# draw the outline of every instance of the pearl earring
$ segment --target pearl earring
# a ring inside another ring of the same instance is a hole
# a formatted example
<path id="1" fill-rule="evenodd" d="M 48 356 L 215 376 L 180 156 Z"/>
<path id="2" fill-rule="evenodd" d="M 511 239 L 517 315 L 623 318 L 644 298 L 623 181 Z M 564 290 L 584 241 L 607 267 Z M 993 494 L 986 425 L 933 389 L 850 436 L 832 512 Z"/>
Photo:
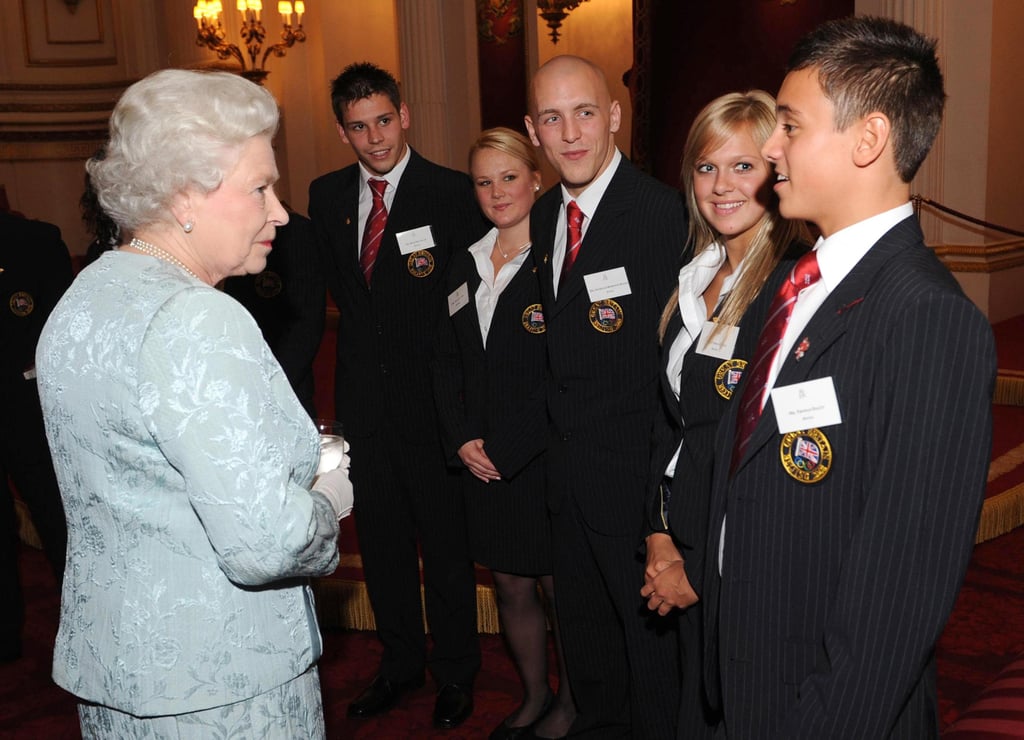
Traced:
<path id="1" fill-rule="evenodd" d="M 184 233 L 190 233 L 193 231 L 194 225 L 192 221 L 188 221 L 182 226 Z"/>

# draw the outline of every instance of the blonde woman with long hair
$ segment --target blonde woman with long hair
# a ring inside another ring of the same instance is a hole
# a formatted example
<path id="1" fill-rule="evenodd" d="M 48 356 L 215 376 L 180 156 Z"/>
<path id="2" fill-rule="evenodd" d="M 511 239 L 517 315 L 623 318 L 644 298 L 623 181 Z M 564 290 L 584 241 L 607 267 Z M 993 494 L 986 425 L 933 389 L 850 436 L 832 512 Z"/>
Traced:
<path id="1" fill-rule="evenodd" d="M 747 314 L 776 265 L 791 251 L 798 252 L 806 239 L 803 225 L 782 219 L 770 183 L 771 168 L 759 151 L 775 126 L 775 100 L 766 92 L 754 90 L 724 95 L 709 103 L 697 116 L 689 132 L 683 154 L 681 179 L 691 219 L 686 253 L 693 256 L 680 270 L 677 290 L 664 309 L 658 332 L 663 348 L 662 394 L 666 413 L 656 428 L 647 520 L 645 583 L 641 591 L 650 609 L 664 615 L 679 609 L 682 662 L 682 691 L 677 735 L 681 738 L 711 737 L 718 720 L 706 702 L 703 689 L 700 594 L 716 427 L 752 352 L 765 317 Z"/>

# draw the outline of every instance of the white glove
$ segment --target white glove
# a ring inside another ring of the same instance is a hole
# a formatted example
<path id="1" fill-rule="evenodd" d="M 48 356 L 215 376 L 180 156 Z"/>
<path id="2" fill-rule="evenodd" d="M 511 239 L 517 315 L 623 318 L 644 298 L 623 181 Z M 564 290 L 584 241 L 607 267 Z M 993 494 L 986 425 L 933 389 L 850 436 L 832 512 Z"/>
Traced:
<path id="1" fill-rule="evenodd" d="M 316 473 L 318 475 L 337 468 L 349 470 L 350 464 L 350 459 L 347 453 L 349 449 L 349 443 L 336 437 L 322 437 L 320 445 L 320 455 Z"/>
<path id="2" fill-rule="evenodd" d="M 319 492 L 329 500 L 339 520 L 349 515 L 353 507 L 353 485 L 348 479 L 347 462 L 344 468 L 339 467 L 317 476 L 314 480 L 312 490 Z M 347 461 L 347 454 L 343 458 Z"/>

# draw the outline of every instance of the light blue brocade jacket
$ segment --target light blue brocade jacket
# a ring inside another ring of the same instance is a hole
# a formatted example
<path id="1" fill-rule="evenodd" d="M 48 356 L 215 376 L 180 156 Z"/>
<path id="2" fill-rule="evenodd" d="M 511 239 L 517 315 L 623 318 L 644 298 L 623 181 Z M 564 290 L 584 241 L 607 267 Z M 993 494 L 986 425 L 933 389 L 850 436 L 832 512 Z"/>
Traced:
<path id="1" fill-rule="evenodd" d="M 53 673 L 55 682 L 82 699 L 141 716 L 191 712 L 252 698 L 301 674 L 320 658 L 322 646 L 307 576 L 330 574 L 338 564 L 337 523 L 328 500 L 308 490 L 318 459 L 318 435 L 249 314 L 230 297 L 191 278 L 176 267 L 148 256 L 114 251 L 83 271 L 52 313 L 36 349 L 39 392 L 67 518 L 69 541 Z"/>

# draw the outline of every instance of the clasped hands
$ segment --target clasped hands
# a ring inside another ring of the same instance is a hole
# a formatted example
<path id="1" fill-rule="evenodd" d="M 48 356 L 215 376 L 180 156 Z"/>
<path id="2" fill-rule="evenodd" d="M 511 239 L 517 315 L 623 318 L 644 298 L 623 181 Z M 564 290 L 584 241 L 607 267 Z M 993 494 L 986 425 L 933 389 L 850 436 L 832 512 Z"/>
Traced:
<path id="1" fill-rule="evenodd" d="M 673 608 L 684 609 L 696 603 L 699 598 L 690 584 L 684 566 L 684 559 L 668 534 L 655 532 L 646 538 L 647 559 L 644 574 L 644 584 L 640 592 L 642 597 L 646 599 L 649 611 L 657 611 L 660 616 L 666 616 Z"/>
<path id="2" fill-rule="evenodd" d="M 349 444 L 345 440 L 339 456 L 337 447 L 321 447 L 321 456 L 316 475 L 312 485 L 312 490 L 319 492 L 327 498 L 339 520 L 349 515 L 353 508 L 354 497 L 352 484 L 349 479 L 350 458 L 348 454 Z"/>

